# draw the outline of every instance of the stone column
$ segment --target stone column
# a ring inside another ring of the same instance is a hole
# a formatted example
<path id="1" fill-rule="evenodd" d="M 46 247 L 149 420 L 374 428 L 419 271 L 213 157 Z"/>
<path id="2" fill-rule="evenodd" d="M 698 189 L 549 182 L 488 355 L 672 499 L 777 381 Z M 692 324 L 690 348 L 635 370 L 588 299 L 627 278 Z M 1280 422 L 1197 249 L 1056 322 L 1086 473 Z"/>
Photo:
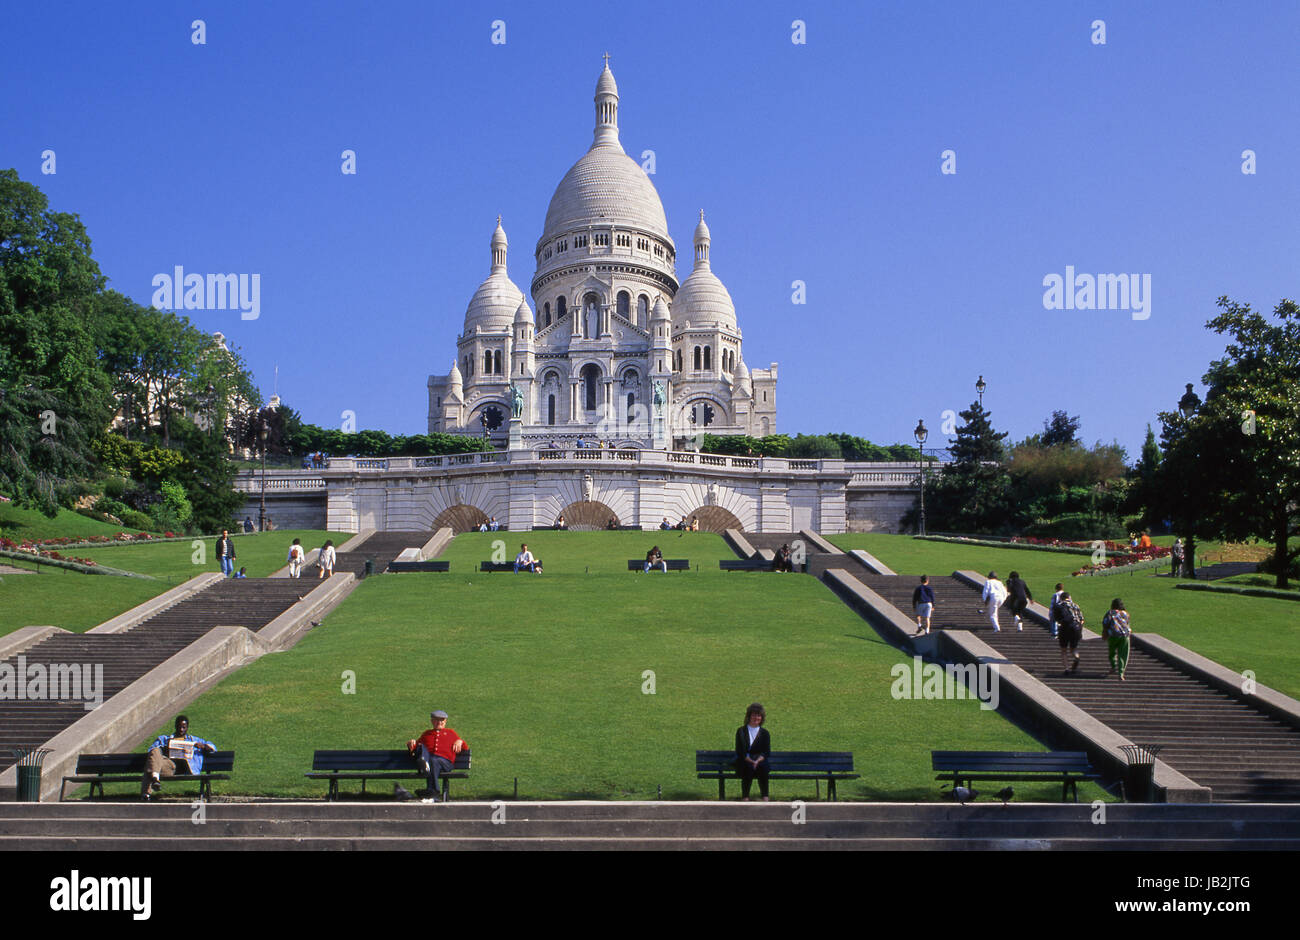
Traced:
<path id="1" fill-rule="evenodd" d="M 666 513 L 664 511 L 665 496 L 663 479 L 642 479 L 637 480 L 638 492 L 636 522 L 644 530 L 657 529 Z M 669 520 L 675 523 L 678 520 Z"/>
<path id="2" fill-rule="evenodd" d="M 791 516 L 789 503 L 787 497 L 787 487 L 777 485 L 763 484 L 761 490 L 758 525 L 758 532 L 789 532 L 791 525 Z"/>

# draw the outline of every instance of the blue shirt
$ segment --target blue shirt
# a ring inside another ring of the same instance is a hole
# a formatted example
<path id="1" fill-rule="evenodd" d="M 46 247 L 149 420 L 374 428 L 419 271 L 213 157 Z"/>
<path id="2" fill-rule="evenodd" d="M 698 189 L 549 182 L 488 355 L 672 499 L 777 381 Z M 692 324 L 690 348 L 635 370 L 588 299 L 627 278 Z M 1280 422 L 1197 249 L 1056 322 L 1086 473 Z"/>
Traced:
<path id="1" fill-rule="evenodd" d="M 188 762 L 191 774 L 197 774 L 201 772 L 204 755 L 203 745 L 209 746 L 215 750 L 215 746 L 209 742 L 192 735 L 187 734 L 181 740 L 197 745 L 194 751 L 192 759 Z M 166 750 L 170 741 L 175 735 L 164 734 L 159 736 L 150 746 L 148 750 L 156 748 L 161 748 L 166 756 Z"/>

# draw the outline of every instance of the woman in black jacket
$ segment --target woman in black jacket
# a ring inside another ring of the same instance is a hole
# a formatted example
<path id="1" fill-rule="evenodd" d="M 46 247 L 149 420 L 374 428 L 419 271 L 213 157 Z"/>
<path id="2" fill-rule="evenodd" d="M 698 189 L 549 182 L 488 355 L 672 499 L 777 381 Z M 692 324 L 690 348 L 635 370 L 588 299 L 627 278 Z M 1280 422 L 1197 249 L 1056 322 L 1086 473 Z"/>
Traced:
<path id="1" fill-rule="evenodd" d="M 735 765 L 742 782 L 742 800 L 748 801 L 752 782 L 757 776 L 762 801 L 769 801 L 768 790 L 769 779 L 768 762 L 771 750 L 769 732 L 762 726 L 766 716 L 764 707 L 759 703 L 752 703 L 747 710 L 744 725 L 737 730 L 735 743 L 737 759 Z"/>

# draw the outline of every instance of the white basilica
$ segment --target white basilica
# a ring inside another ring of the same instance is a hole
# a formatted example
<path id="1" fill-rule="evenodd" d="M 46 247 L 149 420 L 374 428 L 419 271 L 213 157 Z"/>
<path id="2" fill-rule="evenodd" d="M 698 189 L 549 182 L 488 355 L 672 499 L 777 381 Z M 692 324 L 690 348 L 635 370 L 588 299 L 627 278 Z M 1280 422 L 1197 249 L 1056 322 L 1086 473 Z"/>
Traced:
<path id="1" fill-rule="evenodd" d="M 749 370 L 742 355 L 742 336 L 730 294 L 710 268 L 710 232 L 702 217 L 694 232 L 693 272 L 679 286 L 675 268 L 676 255 L 659 195 L 644 170 L 624 152 L 618 137 L 618 89 L 607 62 L 595 88 L 596 122 L 593 144 L 564 176 L 551 199 L 534 256 L 536 267 L 530 285 L 532 306 L 507 274 L 507 238 L 499 220 L 491 239 L 491 271 L 470 299 L 450 374 L 428 377 L 429 432 L 504 435 L 509 417 L 517 411 L 526 445 L 567 444 L 579 438 L 606 440 L 615 445 L 673 447 L 674 440 L 697 433 L 766 435 L 775 432 L 777 367 Z"/>

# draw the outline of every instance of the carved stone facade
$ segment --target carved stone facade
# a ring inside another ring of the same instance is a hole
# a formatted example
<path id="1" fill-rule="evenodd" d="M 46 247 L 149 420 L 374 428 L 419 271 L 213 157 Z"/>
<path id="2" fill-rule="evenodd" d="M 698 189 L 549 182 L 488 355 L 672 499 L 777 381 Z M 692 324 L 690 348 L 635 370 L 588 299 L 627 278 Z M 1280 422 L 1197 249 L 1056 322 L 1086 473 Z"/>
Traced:
<path id="1" fill-rule="evenodd" d="M 711 269 L 711 234 L 702 214 L 694 234 L 693 272 L 679 285 L 676 275 L 676 253 L 659 196 L 645 171 L 625 153 L 618 139 L 618 90 L 607 64 L 596 87 L 596 127 L 592 146 L 564 177 L 552 197 L 534 254 L 535 270 L 530 285 L 532 306 L 507 274 L 507 238 L 499 217 L 491 242 L 492 269 L 469 303 L 451 372 L 428 377 L 428 431 L 482 435 L 505 440 L 516 388 L 522 395 L 523 440 L 530 444 L 568 444 L 579 438 L 640 447 L 671 448 L 673 440 L 698 433 L 767 435 L 776 431 L 776 367 L 749 370 L 742 356 L 742 336 L 730 295 Z M 661 382 L 665 393 L 662 422 L 656 422 L 652 393 Z"/>

